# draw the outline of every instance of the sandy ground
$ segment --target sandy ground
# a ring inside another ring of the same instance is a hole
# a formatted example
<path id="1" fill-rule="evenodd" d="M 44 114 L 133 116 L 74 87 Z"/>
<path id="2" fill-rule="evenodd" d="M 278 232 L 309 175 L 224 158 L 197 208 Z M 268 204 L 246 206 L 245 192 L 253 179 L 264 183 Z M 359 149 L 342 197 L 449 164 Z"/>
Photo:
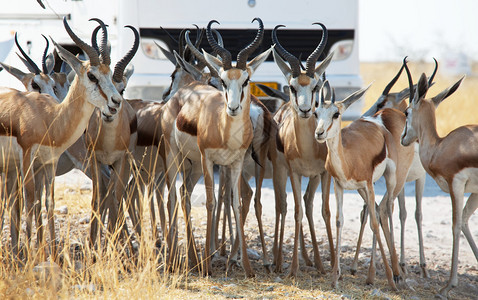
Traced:
<path id="1" fill-rule="evenodd" d="M 415 218 L 415 208 L 414 183 L 407 183 L 405 187 L 406 193 L 406 204 L 408 215 L 406 226 L 406 258 L 408 265 L 409 273 L 406 282 L 419 293 L 408 292 L 400 298 L 431 298 L 448 280 L 452 250 L 451 213 L 451 201 L 448 194 L 441 191 L 432 178 L 428 177 L 426 183 L 423 201 L 423 230 L 425 253 L 427 264 L 430 271 L 431 279 L 420 279 L 418 263 L 419 259 L 418 239 Z M 360 224 L 359 215 L 363 205 L 363 201 L 355 191 L 347 191 L 344 197 L 344 215 L 342 265 L 342 272 L 348 276 L 351 262 L 354 252 Z M 469 245 L 462 233 L 460 243 L 459 268 L 459 286 L 450 294 L 453 299 L 478 299 L 478 264 Z M 271 179 L 266 179 L 262 190 L 263 222 L 265 227 L 266 241 L 270 250 L 272 246 L 275 215 L 274 197 Z M 204 186 L 201 180 L 195 189 L 192 199 L 194 228 L 196 238 L 199 244 L 204 243 L 205 233 L 205 195 Z M 321 249 L 322 257 L 329 260 L 329 254 L 324 222 L 321 215 L 321 197 L 320 188 L 316 193 L 314 210 L 315 226 Z M 284 249 L 286 268 L 290 262 L 292 249 L 294 220 L 292 191 L 289 182 L 287 186 L 288 200 L 288 209 L 285 239 L 287 244 Z M 371 248 L 372 237 L 370 228 L 367 223 L 359 262 L 358 283 L 365 286 L 365 280 Z M 57 177 L 56 184 L 70 186 L 74 188 L 81 187 L 87 190 L 91 183 L 83 174 L 75 170 L 63 176 Z M 260 255 L 262 253 L 258 236 L 257 222 L 251 206 L 251 211 L 248 216 L 246 231 L 249 247 Z M 395 245 L 400 252 L 400 228 L 398 204 L 396 202 L 394 213 Z M 475 213 L 468 221 L 474 237 L 478 241 L 478 213 Z M 381 199 L 386 184 L 380 179 L 375 185 L 376 199 Z M 335 199 L 332 192 L 330 201 L 333 231 L 335 237 Z M 302 222 L 306 230 L 306 239 L 311 259 L 312 253 L 306 217 Z M 315 269 L 302 266 L 300 271 L 309 274 L 316 274 Z M 383 268 L 378 267 L 377 278 L 383 279 L 384 274 Z M 81 209 L 81 216 L 89 215 L 88 209 Z M 258 259 L 254 267 L 261 270 L 261 263 Z M 307 180 L 303 180 L 302 187 L 304 193 Z M 384 286 L 377 287 L 387 290 L 386 282 L 383 281 Z M 326 261 L 326 270 L 330 271 L 330 264 Z M 255 187 L 252 180 L 250 185 Z M 216 190 L 218 181 L 216 176 Z M 285 273 L 279 276 L 284 277 Z"/>

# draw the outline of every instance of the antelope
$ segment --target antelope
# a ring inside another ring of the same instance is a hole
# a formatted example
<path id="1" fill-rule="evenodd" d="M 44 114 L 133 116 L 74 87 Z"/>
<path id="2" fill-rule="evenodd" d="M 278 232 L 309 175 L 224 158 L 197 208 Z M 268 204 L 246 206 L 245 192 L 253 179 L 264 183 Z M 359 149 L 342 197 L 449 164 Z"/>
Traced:
<path id="1" fill-rule="evenodd" d="M 305 72 L 301 72 L 300 61 L 281 46 L 277 38 L 277 29 L 284 25 L 277 25 L 272 32 L 272 39 L 275 45 L 273 53 L 275 62 L 284 75 L 290 87 L 290 101 L 279 109 L 274 118 L 278 125 L 278 129 L 276 138 L 277 150 L 273 163 L 273 179 L 276 201 L 276 226 L 274 242 L 275 270 L 279 272 L 282 268 L 282 249 L 286 209 L 287 204 L 285 190 L 287 175 L 289 175 L 294 195 L 294 215 L 295 223 L 294 244 L 292 260 L 289 276 L 296 276 L 298 269 L 298 243 L 301 232 L 302 211 L 301 196 L 301 176 L 309 177 L 309 186 L 304 199 L 306 207 L 306 214 L 308 221 L 313 245 L 315 266 L 320 273 L 325 273 L 317 243 L 313 219 L 313 198 L 318 185 L 322 180 L 322 212 L 326 225 L 332 256 L 333 249 L 330 220 L 330 213 L 328 207 L 330 183 L 330 176 L 325 169 L 325 160 L 327 156 L 327 149 L 324 144 L 319 144 L 314 139 L 314 130 L 317 125 L 313 110 L 316 106 L 316 101 L 314 97 L 321 82 L 320 78 L 331 61 L 333 54 L 330 55 L 315 68 L 315 64 L 325 47 L 327 40 L 327 29 L 322 23 L 313 23 L 321 26 L 323 31 L 322 38 L 318 46 L 307 58 Z M 282 215 L 280 236 L 278 231 L 279 220 Z M 289 67 L 285 60 L 289 63 Z"/>
<path id="2" fill-rule="evenodd" d="M 415 216 L 419 241 L 420 265 L 421 276 L 426 278 L 430 277 L 426 268 L 426 261 L 424 252 L 423 241 L 422 226 L 421 222 L 422 218 L 422 211 L 421 206 L 423 193 L 426 177 L 426 172 L 421 163 L 418 153 L 418 143 L 415 143 L 413 160 L 405 182 L 415 181 L 415 187 L 416 209 Z M 405 66 L 403 64 L 397 74 L 385 88 L 380 97 L 362 117 L 369 117 L 386 108 L 394 108 L 400 111 L 404 112 L 407 107 L 405 100 L 409 97 L 410 91 L 408 87 L 397 93 L 390 93 L 391 89 L 398 79 Z M 407 266 L 405 256 L 405 223 L 407 215 L 405 204 L 405 193 L 403 188 L 398 195 L 399 211 L 399 215 L 401 224 L 400 249 L 400 266 L 403 272 L 407 275 Z M 365 204 L 361 216 L 361 226 L 355 255 L 351 269 L 352 274 L 356 273 L 358 262 L 358 257 L 364 228 L 367 221 L 368 208 Z M 435 59 L 435 68 L 432 75 L 428 81 L 430 87 L 433 83 L 433 80 L 436 74 L 438 64 Z"/>
<path id="3" fill-rule="evenodd" d="M 38 93 L 22 92 L 13 89 L 3 88 L 0 97 L 0 115 L 3 154 L 19 167 L 21 177 L 23 178 L 27 212 L 27 219 L 26 230 L 28 247 L 31 240 L 33 211 L 37 212 L 36 221 L 39 238 L 39 242 L 43 242 L 43 230 L 41 226 L 40 203 L 40 196 L 35 194 L 35 185 L 41 184 L 44 179 L 46 181 L 47 195 L 46 201 L 51 243 L 52 257 L 56 257 L 54 214 L 54 203 L 52 186 L 57 162 L 60 155 L 79 138 L 84 131 L 96 106 L 107 116 L 114 116 L 121 104 L 121 97 L 114 87 L 111 80 L 111 72 L 108 66 L 101 63 L 95 50 L 75 35 L 64 17 L 63 21 L 65 29 L 76 45 L 88 55 L 89 61 L 83 62 L 61 46 L 53 42 L 59 54 L 72 68 L 77 75 L 62 103 L 58 103 L 52 97 Z M 12 246 L 14 253 L 18 251 L 18 234 L 12 237 Z M 12 225 L 17 233 L 20 227 L 18 218 Z"/>
<path id="4" fill-rule="evenodd" d="M 255 96 L 251 95 L 250 118 L 252 122 L 253 130 L 253 138 L 248 153 L 245 157 L 241 179 L 241 193 L 243 204 L 242 208 L 243 212 L 243 223 L 247 216 L 253 192 L 248 183 L 254 173 L 256 184 L 256 191 L 254 195 L 254 203 L 256 218 L 258 222 L 259 232 L 263 253 L 263 264 L 267 271 L 271 266 L 268 256 L 264 236 L 262 221 L 261 188 L 263 180 L 267 172 L 270 179 L 271 165 L 267 158 L 272 138 L 276 129 L 271 113 L 267 109 Z M 226 215 L 228 219 L 231 238 L 233 236 L 230 209 L 230 198 L 231 194 L 230 177 L 230 170 L 222 166 L 221 169 L 219 183 L 220 188 L 217 209 L 217 216 L 220 215 L 223 201 L 225 204 L 224 208 L 223 229 L 223 246 L 220 247 L 222 255 L 225 255 L 225 237 Z M 222 91 L 222 85 L 218 84 L 220 80 L 218 72 L 207 62 L 204 56 L 189 39 L 189 32 L 185 31 L 185 38 L 188 48 L 199 62 L 196 67 L 199 71 L 205 66 L 209 67 L 210 73 L 208 74 L 201 73 L 201 76 L 196 75 L 195 77 Z M 215 245 L 219 245 L 218 238 L 218 231 L 220 218 L 217 217 L 215 223 L 215 230 L 214 235 Z M 233 243 L 233 248 L 231 252 L 231 257 L 236 257 L 239 245 L 237 238 Z M 218 45 L 223 46 L 222 37 L 215 29 L 211 29 L 218 39 Z M 196 176 L 193 181 L 198 179 Z M 188 192 L 185 196 L 189 197 Z M 200 44 L 196 41 L 196 45 Z"/>
<path id="5" fill-rule="evenodd" d="M 442 190 L 450 194 L 452 205 L 452 223 L 453 245 L 450 277 L 445 287 L 440 290 L 437 296 L 441 298 L 447 298 L 450 290 L 458 285 L 457 273 L 460 235 L 460 230 L 463 232 L 478 262 L 478 250 L 468 226 L 468 221 L 470 217 L 478 207 L 478 168 L 478 125 L 467 125 L 456 128 L 444 137 L 440 137 L 437 132 L 435 111 L 441 102 L 455 92 L 465 77 L 460 78 L 455 84 L 429 99 L 425 98 L 429 87 L 426 76 L 422 73 L 414 93 L 410 95 L 410 104 L 406 111 L 406 124 L 401 137 L 401 144 L 410 145 L 417 141 L 419 142 L 419 152 L 420 160 L 427 173 L 435 180 Z M 408 77 L 410 89 L 412 91 L 413 81 L 407 65 L 405 63 L 405 68 Z M 464 202 L 464 193 L 471 193 L 470 197 Z"/>
<path id="6" fill-rule="evenodd" d="M 224 93 L 210 86 L 198 83 L 193 83 L 180 89 L 165 106 L 165 111 L 163 115 L 163 128 L 168 149 L 167 154 L 168 168 L 166 175 L 169 192 L 168 208 L 170 216 L 169 243 L 176 234 L 174 215 L 175 201 L 175 195 L 173 186 L 181 157 L 187 157 L 193 165 L 190 172 L 195 172 L 201 162 L 205 180 L 207 201 L 207 230 L 205 250 L 205 265 L 203 270 L 204 274 L 211 274 L 211 256 L 214 249 L 214 208 L 215 204 L 213 178 L 213 164 L 226 165 L 231 166 L 231 180 L 233 188 L 233 204 L 242 256 L 242 264 L 248 277 L 254 276 L 247 254 L 242 222 L 242 214 L 239 206 L 240 190 L 240 176 L 245 154 L 252 140 L 252 126 L 249 116 L 251 98 L 249 91 L 249 78 L 270 53 L 270 49 L 261 54 L 247 64 L 247 58 L 259 45 L 262 40 L 264 30 L 262 22 L 258 17 L 252 21 L 258 21 L 259 29 L 253 42 L 239 53 L 236 66 L 232 67 L 232 60 L 230 52 L 218 45 L 211 33 L 211 25 L 218 22 L 214 20 L 209 22 L 206 32 L 207 39 L 211 46 L 221 57 L 222 61 L 203 51 L 207 61 L 218 73 L 224 88 Z M 176 112 L 177 117 L 171 121 L 171 116 Z M 210 120 L 217 120 L 214 124 Z"/>
<path id="7" fill-rule="evenodd" d="M 325 166 L 334 178 L 334 187 L 337 204 L 337 214 L 336 218 L 337 228 L 335 261 L 333 265 L 332 276 L 332 286 L 337 288 L 337 282 L 340 275 L 341 232 L 343 224 L 343 189 L 357 189 L 370 210 L 370 225 L 374 234 L 374 247 L 375 247 L 375 238 L 378 242 L 388 282 L 393 291 L 397 289 L 396 284 L 400 278 L 400 270 L 393 240 L 393 230 L 391 233 L 388 225 L 392 226 L 391 211 L 393 200 L 402 188 L 413 156 L 413 147 L 399 147 L 399 136 L 405 122 L 403 114 L 393 109 L 385 109 L 373 118 L 361 118 L 340 130 L 341 116 L 348 107 L 365 93 L 368 87 L 360 90 L 350 95 L 341 101 L 335 102 L 334 92 L 330 102 L 325 102 L 324 91 L 324 84 L 319 92 L 320 103 L 317 109 L 318 123 L 315 133 L 315 137 L 319 142 L 327 144 L 328 154 Z M 381 176 L 385 177 L 387 192 L 380 205 L 380 218 L 382 227 L 389 249 L 392 263 L 393 273 L 388 263 L 379 230 L 379 225 L 375 211 L 375 198 L 373 184 Z M 373 248 L 367 283 L 373 283 L 375 274 L 375 249 Z"/>
<path id="8" fill-rule="evenodd" d="M 129 104 L 121 102 L 116 114 L 112 116 L 96 110 L 90 120 L 85 133 L 85 143 L 90 156 L 90 166 L 93 186 L 92 201 L 92 214 L 90 226 L 90 244 L 95 245 L 97 240 L 98 217 L 106 213 L 106 209 L 109 209 L 108 228 L 109 232 L 113 233 L 117 226 L 118 217 L 122 217 L 122 198 L 130 173 L 128 161 L 128 153 L 133 152 L 136 144 L 136 115 L 134 110 L 128 111 Z M 123 92 L 125 85 L 124 70 L 127 64 L 133 57 L 139 46 L 139 33 L 130 25 L 135 35 L 135 42 L 132 49 L 128 53 L 116 66 L 111 80 L 119 94 Z M 90 20 L 97 21 L 100 25 L 103 33 L 102 42 L 99 48 L 99 55 L 102 64 L 109 67 L 111 60 L 107 46 L 107 33 L 106 26 L 101 20 L 94 18 Z M 110 166 L 111 172 L 107 187 L 101 177 L 100 164 Z"/>

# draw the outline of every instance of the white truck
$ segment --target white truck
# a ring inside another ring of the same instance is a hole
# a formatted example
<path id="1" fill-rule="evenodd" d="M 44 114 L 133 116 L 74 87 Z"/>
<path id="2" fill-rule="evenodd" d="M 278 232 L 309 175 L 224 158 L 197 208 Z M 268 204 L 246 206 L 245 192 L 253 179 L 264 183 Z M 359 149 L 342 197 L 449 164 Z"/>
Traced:
<path id="1" fill-rule="evenodd" d="M 112 59 L 120 57 L 130 49 L 133 41 L 133 34 L 123 25 L 133 25 L 139 30 L 141 38 L 140 49 L 132 60 L 135 71 L 129 82 L 125 95 L 128 98 L 138 98 L 154 100 L 161 100 L 163 91 L 170 85 L 170 76 L 174 67 L 163 55 L 156 46 L 155 42 L 167 49 L 176 49 L 176 45 L 161 27 L 177 38 L 183 28 L 194 28 L 193 23 L 204 28 L 211 19 L 219 21 L 221 25 L 213 25 L 222 35 L 226 49 L 230 50 L 234 59 L 238 51 L 253 39 L 256 31 L 257 24 L 251 22 L 253 18 L 260 17 L 263 21 L 266 29 L 263 42 L 257 53 L 261 52 L 271 46 L 271 31 L 278 23 L 287 26 L 278 30 L 278 36 L 281 43 L 289 52 L 305 60 L 318 44 L 321 37 L 320 27 L 311 23 L 318 22 L 325 24 L 329 31 L 328 42 L 324 52 L 319 60 L 323 59 L 330 51 L 335 51 L 334 59 L 327 70 L 327 77 L 335 89 L 337 100 L 361 88 L 362 80 L 359 72 L 358 37 L 358 0 L 337 0 L 333 1 L 317 0 L 210 0 L 206 1 L 180 0 L 171 1 L 155 0 L 119 0 L 109 1 L 87 0 L 50 0 L 46 3 L 46 9 L 42 9 L 34 0 L 18 0 L 0 14 L 0 30 L 11 24 L 10 32 L 18 31 L 21 44 L 31 52 L 34 60 L 38 61 L 43 53 L 44 41 L 40 34 L 50 35 L 59 43 L 74 51 L 78 51 L 67 35 L 61 23 L 61 18 L 66 15 L 70 25 L 85 41 L 89 41 L 91 33 L 97 22 L 87 22 L 92 17 L 99 17 L 109 26 L 108 33 L 112 48 Z M 275 64 L 271 55 L 254 74 L 252 81 L 263 83 L 280 89 L 285 83 L 283 75 Z M 346 111 L 345 119 L 355 119 L 361 115 L 363 103 L 359 101 Z M 15 55 L 10 54 L 6 62 L 18 65 Z M 205 38 L 200 47 L 210 50 Z M 262 97 L 261 91 L 253 86 L 253 92 Z M 6 74 L 0 74 L 1 79 Z"/>

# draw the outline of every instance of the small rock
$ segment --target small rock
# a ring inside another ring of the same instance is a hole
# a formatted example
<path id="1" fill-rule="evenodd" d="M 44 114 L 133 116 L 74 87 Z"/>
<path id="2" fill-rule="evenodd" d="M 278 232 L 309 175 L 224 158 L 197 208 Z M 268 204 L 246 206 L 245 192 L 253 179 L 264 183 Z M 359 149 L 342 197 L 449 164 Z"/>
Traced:
<path id="1" fill-rule="evenodd" d="M 282 264 L 282 267 L 284 270 L 288 268 L 289 268 L 290 264 L 285 262 Z"/>
<path id="2" fill-rule="evenodd" d="M 371 296 L 375 296 L 378 297 L 382 296 L 382 292 L 378 289 L 374 289 L 370 294 Z"/>
<path id="3" fill-rule="evenodd" d="M 274 291 L 274 286 L 269 286 L 269 287 L 264 290 L 266 291 Z"/>
<path id="4" fill-rule="evenodd" d="M 233 283 L 229 284 L 223 286 L 225 287 L 237 287 L 237 285 Z"/>
<path id="5" fill-rule="evenodd" d="M 88 216 L 86 217 L 84 217 L 80 219 L 79 219 L 78 223 L 79 221 L 79 224 L 89 224 L 90 222 L 90 217 Z"/>
<path id="6" fill-rule="evenodd" d="M 81 291 L 85 291 L 93 293 L 96 292 L 96 286 L 93 284 L 89 284 L 85 285 L 74 285 L 73 288 L 75 290 Z"/>
<path id="7" fill-rule="evenodd" d="M 213 286 L 212 285 L 211 290 L 213 290 L 221 292 L 222 290 L 217 286 Z"/>
<path id="8" fill-rule="evenodd" d="M 283 279 L 278 276 L 275 278 L 274 277 L 274 282 L 279 283 L 283 281 Z"/>
<path id="9" fill-rule="evenodd" d="M 60 207 L 55 210 L 60 214 L 68 214 L 68 209 L 67 205 L 64 205 Z"/>
<path id="10" fill-rule="evenodd" d="M 249 259 L 254 260 L 260 260 L 261 258 L 261 256 L 256 250 L 249 248 L 248 247 L 247 252 Z"/>
<path id="11" fill-rule="evenodd" d="M 32 296 L 36 293 L 30 288 L 26 288 L 25 292 L 27 296 L 32 297 L 34 297 Z"/>
<path id="12" fill-rule="evenodd" d="M 240 299 L 244 298 L 244 297 L 240 295 L 230 294 L 225 294 L 224 296 L 229 299 Z"/>

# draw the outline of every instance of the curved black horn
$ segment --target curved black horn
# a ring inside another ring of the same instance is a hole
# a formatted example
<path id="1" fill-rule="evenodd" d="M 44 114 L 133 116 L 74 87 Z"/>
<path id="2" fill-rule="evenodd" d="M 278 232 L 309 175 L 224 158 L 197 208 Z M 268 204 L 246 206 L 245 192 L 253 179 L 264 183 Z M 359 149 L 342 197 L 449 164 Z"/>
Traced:
<path id="1" fill-rule="evenodd" d="M 203 53 L 200 52 L 192 43 L 189 37 L 189 35 L 190 31 L 188 29 L 185 33 L 185 39 L 188 46 L 188 47 L 197 59 L 199 61 L 203 64 L 207 66 L 210 71 L 212 77 L 219 77 L 219 75 L 216 70 L 215 68 L 211 67 L 204 57 Z"/>
<path id="2" fill-rule="evenodd" d="M 138 31 L 133 26 L 127 25 L 126 24 L 125 28 L 130 28 L 133 32 L 135 37 L 133 46 L 120 61 L 118 61 L 114 69 L 113 78 L 113 80 L 117 82 L 121 82 L 123 78 L 123 74 L 125 69 L 129 62 L 130 62 L 137 51 L 139 47 L 139 43 L 140 37 Z"/>
<path id="3" fill-rule="evenodd" d="M 218 54 L 222 59 L 222 63 L 224 70 L 227 70 L 232 68 L 232 60 L 231 53 L 227 50 L 218 44 L 218 43 L 214 38 L 211 31 L 211 26 L 214 22 L 215 23 L 219 24 L 219 22 L 215 20 L 212 20 L 208 23 L 206 31 L 206 36 L 209 43 L 213 50 L 217 52 Z"/>
<path id="4" fill-rule="evenodd" d="M 48 70 L 46 64 L 46 60 L 49 47 L 49 42 L 47 38 L 42 34 L 42 35 L 46 42 L 46 46 L 43 54 L 42 61 L 42 66 L 43 72 L 44 74 L 48 74 Z"/>
<path id="5" fill-rule="evenodd" d="M 403 60 L 403 64 L 405 68 L 407 75 L 409 83 L 409 92 L 410 90 L 409 97 L 409 102 L 411 105 L 414 96 L 414 92 L 413 81 L 410 71 L 407 65 L 407 55 Z"/>
<path id="6" fill-rule="evenodd" d="M 383 96 L 387 96 L 392 88 L 399 78 L 404 68 L 404 64 L 402 64 L 401 68 L 395 76 L 385 88 L 382 93 Z"/>
<path id="7" fill-rule="evenodd" d="M 106 26 L 103 21 L 97 18 L 92 18 L 88 21 L 95 21 L 99 23 L 101 27 L 102 31 L 102 37 L 101 44 L 99 48 L 102 62 L 104 64 L 109 66 L 111 64 L 111 60 L 108 49 L 107 42 L 108 36 Z"/>
<path id="8" fill-rule="evenodd" d="M 438 63 L 436 59 L 434 57 L 433 59 L 435 62 L 435 68 L 431 76 L 428 81 L 428 86 L 430 87 L 432 84 L 434 78 L 436 74 L 438 67 Z"/>
<path id="9" fill-rule="evenodd" d="M 87 55 L 90 61 L 90 65 L 94 66 L 98 66 L 100 63 L 99 56 L 95 49 L 91 46 L 87 44 L 83 41 L 74 33 L 70 27 L 67 22 L 66 17 L 63 18 L 63 23 L 66 30 L 70 37 L 80 49 L 82 49 Z"/>
<path id="10" fill-rule="evenodd" d="M 29 63 L 34 70 L 34 73 L 37 75 L 41 73 L 41 71 L 38 67 L 33 61 L 24 51 L 21 47 L 18 41 L 17 37 L 17 33 L 15 33 L 15 42 L 19 50 L 28 63 Z"/>
<path id="11" fill-rule="evenodd" d="M 317 23 L 313 23 L 313 25 L 318 25 L 322 27 L 322 37 L 320 42 L 316 49 L 310 54 L 306 61 L 306 73 L 309 77 L 313 77 L 314 75 L 315 68 L 315 64 L 325 48 L 327 42 L 328 36 L 328 31 L 326 27 L 322 23 L 316 22 Z"/>
<path id="12" fill-rule="evenodd" d="M 92 33 L 91 42 L 92 47 L 97 51 L 98 55 L 100 54 L 100 50 L 98 45 L 97 42 L 97 36 L 98 32 L 101 28 L 101 26 L 99 24 L 94 30 Z"/>
<path id="13" fill-rule="evenodd" d="M 285 27 L 285 25 L 278 25 L 273 29 L 272 34 L 272 40 L 274 45 L 275 43 L 275 49 L 278 53 L 280 55 L 286 60 L 289 62 L 291 69 L 293 78 L 294 77 L 298 77 L 301 73 L 300 68 L 300 63 L 298 59 L 293 55 L 283 48 L 281 44 L 279 43 L 276 32 L 278 28 L 283 27 Z"/>
<path id="14" fill-rule="evenodd" d="M 264 34 L 264 26 L 262 20 L 259 18 L 254 18 L 251 22 L 257 21 L 259 24 L 259 28 L 257 32 L 256 36 L 249 46 L 243 49 L 238 53 L 237 58 L 236 68 L 243 69 L 243 71 L 246 67 L 247 60 L 250 55 L 257 49 L 262 41 Z"/>

